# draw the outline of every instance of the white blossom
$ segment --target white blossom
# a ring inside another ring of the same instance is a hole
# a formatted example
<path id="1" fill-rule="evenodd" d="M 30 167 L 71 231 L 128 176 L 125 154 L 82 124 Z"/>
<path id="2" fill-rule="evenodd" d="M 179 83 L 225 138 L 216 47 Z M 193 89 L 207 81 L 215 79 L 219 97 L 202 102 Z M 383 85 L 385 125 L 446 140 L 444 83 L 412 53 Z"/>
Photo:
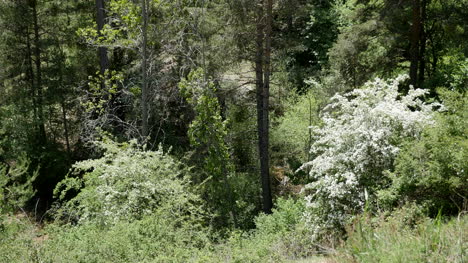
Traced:
<path id="1" fill-rule="evenodd" d="M 399 145 L 403 139 L 419 136 L 424 126 L 433 124 L 432 114 L 435 104 L 426 104 L 419 98 L 426 94 L 425 90 L 411 88 L 406 96 L 398 93 L 398 85 L 409 77 L 402 75 L 393 80 L 385 81 L 377 78 L 373 82 L 369 82 L 361 89 L 357 89 L 345 95 L 336 95 L 331 99 L 331 103 L 324 109 L 322 119 L 324 124 L 320 127 L 312 127 L 314 138 L 310 151 L 314 158 L 303 165 L 300 169 L 308 170 L 311 181 L 306 187 L 310 193 L 306 198 L 307 205 L 309 209 L 306 218 L 318 232 L 323 228 L 342 226 L 350 215 L 363 209 L 368 196 L 372 196 L 372 188 L 379 187 L 383 171 L 392 168 L 393 162 L 400 149 Z"/>

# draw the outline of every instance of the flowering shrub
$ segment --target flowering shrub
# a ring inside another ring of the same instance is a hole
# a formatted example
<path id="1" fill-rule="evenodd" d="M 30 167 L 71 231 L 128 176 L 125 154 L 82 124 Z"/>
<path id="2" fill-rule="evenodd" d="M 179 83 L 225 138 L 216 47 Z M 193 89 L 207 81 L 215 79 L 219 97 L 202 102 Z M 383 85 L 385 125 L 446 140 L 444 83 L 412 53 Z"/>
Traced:
<path id="1" fill-rule="evenodd" d="M 391 186 L 378 192 L 379 203 L 385 206 L 393 207 L 403 205 L 406 201 L 414 202 L 428 214 L 434 216 L 440 213 L 455 215 L 467 209 L 468 201 L 468 109 L 468 95 L 465 93 L 449 91 L 442 91 L 438 94 L 443 100 L 445 110 L 435 116 L 436 125 L 426 128 L 419 139 L 403 144 L 400 152 L 395 161 L 395 169 L 387 175 L 391 182 Z"/>
<path id="2" fill-rule="evenodd" d="M 314 141 L 311 148 L 312 160 L 306 163 L 300 168 L 308 171 L 312 182 L 305 186 L 310 193 L 306 198 L 308 210 L 307 219 L 318 231 L 333 227 L 341 228 L 350 215 L 363 209 L 365 204 L 384 183 L 383 172 L 388 169 L 392 169 L 393 162 L 398 153 L 400 143 L 407 138 L 418 137 L 424 126 L 432 123 L 432 113 L 434 104 L 426 104 L 418 98 L 427 92 L 420 89 L 410 89 L 407 95 L 398 94 L 398 85 L 408 77 L 400 76 L 388 82 L 380 79 L 367 83 L 364 88 L 355 90 L 345 95 L 334 95 L 331 104 L 324 109 L 323 119 L 323 127 L 313 127 Z"/>
<path id="3" fill-rule="evenodd" d="M 67 194 L 72 189 L 79 193 L 73 198 L 65 202 L 63 207 L 59 210 L 61 217 L 69 217 L 80 222 L 94 221 L 105 224 L 140 219 L 155 212 L 162 213 L 169 217 L 178 219 L 198 213 L 200 208 L 196 205 L 199 198 L 189 190 L 189 179 L 185 176 L 183 167 L 160 149 L 156 151 L 145 151 L 138 148 L 136 140 L 121 145 L 106 139 L 98 144 L 105 150 L 103 158 L 83 161 L 74 164 L 74 172 L 79 174 L 84 172 L 83 176 L 69 176 L 56 186 L 55 193 L 62 200 L 67 199 Z"/>

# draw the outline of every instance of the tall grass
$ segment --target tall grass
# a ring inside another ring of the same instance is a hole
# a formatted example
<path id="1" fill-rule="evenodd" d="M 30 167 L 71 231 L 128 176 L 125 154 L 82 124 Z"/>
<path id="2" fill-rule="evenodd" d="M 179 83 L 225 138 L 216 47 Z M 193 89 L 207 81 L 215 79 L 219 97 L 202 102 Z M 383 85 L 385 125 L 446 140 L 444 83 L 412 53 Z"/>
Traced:
<path id="1" fill-rule="evenodd" d="M 424 217 L 420 218 L 415 218 L 407 213 L 407 211 L 401 210 L 389 217 L 371 218 L 365 215 L 358 218 L 349 229 L 347 240 L 336 256 L 336 262 L 379 262 L 383 263 L 388 262 L 400 262 L 404 263 L 419 262 L 447 262 L 460 263 L 467 262 L 468 240 L 468 216 L 462 215 L 456 218 L 448 219 L 444 219 L 439 216 L 434 219 Z"/>
<path id="2" fill-rule="evenodd" d="M 368 214 L 361 215 L 349 226 L 346 240 L 336 249 L 334 254 L 319 256 L 317 248 L 320 244 L 315 244 L 305 226 L 297 221 L 296 212 L 290 209 L 296 207 L 287 201 L 283 206 L 291 208 L 271 215 L 262 215 L 257 220 L 257 229 L 249 233 L 234 231 L 229 238 L 213 242 L 206 234 L 183 225 L 175 230 L 161 218 L 152 217 L 130 223 L 117 224 L 108 228 L 94 225 L 70 226 L 50 225 L 44 228 L 39 227 L 25 217 L 11 216 L 0 217 L 0 263 L 21 262 L 256 262 L 309 262 L 332 263 L 363 262 L 367 263 L 380 262 L 400 262 L 404 263 L 419 262 L 449 262 L 458 263 L 467 262 L 468 242 L 468 215 L 461 215 L 457 218 L 445 219 L 439 216 L 435 219 L 414 215 L 414 209 L 400 210 L 390 216 L 373 217 Z"/>

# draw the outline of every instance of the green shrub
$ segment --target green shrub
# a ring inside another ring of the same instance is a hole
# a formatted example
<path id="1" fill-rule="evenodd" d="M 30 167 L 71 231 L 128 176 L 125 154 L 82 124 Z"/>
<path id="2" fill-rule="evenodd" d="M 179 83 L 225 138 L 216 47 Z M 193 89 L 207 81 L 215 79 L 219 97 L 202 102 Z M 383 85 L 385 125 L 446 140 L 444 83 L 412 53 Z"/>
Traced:
<path id="1" fill-rule="evenodd" d="M 384 263 L 403 262 L 413 263 L 424 262 L 455 262 L 460 263 L 465 262 L 468 240 L 465 233 L 468 226 L 468 219 L 467 215 L 454 218 L 446 222 L 439 216 L 436 220 L 414 215 L 420 213 L 414 210 L 416 206 L 414 206 L 395 211 L 391 216 L 387 217 L 382 216 L 373 218 L 367 215 L 363 215 L 357 218 L 354 223 L 348 229 L 348 238 L 343 246 L 336 255 L 336 262 L 380 262 Z M 408 224 L 408 219 L 411 219 L 412 223 Z"/>
<path id="2" fill-rule="evenodd" d="M 195 116 L 189 126 L 188 135 L 192 147 L 194 151 L 191 157 L 193 163 L 197 169 L 198 179 L 203 197 L 208 200 L 207 204 L 216 212 L 216 217 L 219 225 L 229 225 L 228 222 L 232 225 L 236 226 L 235 207 L 235 203 L 233 197 L 233 191 L 228 178 L 234 176 L 234 167 L 230 159 L 229 147 L 226 142 L 228 120 L 222 120 L 220 104 L 217 97 L 215 84 L 213 80 L 207 79 L 207 75 L 202 68 L 196 70 L 191 71 L 187 78 L 182 80 L 179 84 L 180 91 L 187 101 L 193 108 Z"/>
<path id="3" fill-rule="evenodd" d="M 310 194 L 306 197 L 308 210 L 306 215 L 311 228 L 319 238 L 324 232 L 344 230 L 343 226 L 352 215 L 362 212 L 366 206 L 374 207 L 374 202 L 377 191 L 386 187 L 389 181 L 383 176 L 384 171 L 393 169 L 393 164 L 403 142 L 408 139 L 417 138 L 425 126 L 433 124 L 433 108 L 440 105 L 433 103 L 426 103 L 420 99 L 428 92 L 420 89 L 410 89 L 407 95 L 401 95 L 398 91 L 399 85 L 408 77 L 403 75 L 391 80 L 376 79 L 368 83 L 361 89 L 356 89 L 344 95 L 337 94 L 331 99 L 331 103 L 324 109 L 322 118 L 323 126 L 313 128 L 313 142 L 310 150 L 313 157 L 311 161 L 305 163 L 301 168 L 309 171 L 309 177 L 310 183 L 304 187 Z"/>
<path id="4" fill-rule="evenodd" d="M 0 263 L 23 262 L 34 262 L 37 257 L 37 254 L 39 247 L 35 240 L 38 236 L 37 227 L 23 214 L 19 214 L 15 216 L 0 214 Z"/>
<path id="5" fill-rule="evenodd" d="M 33 187 L 33 182 L 38 175 L 38 170 L 35 170 L 31 175 L 30 170 L 30 162 L 27 158 L 23 156 L 14 164 L 9 167 L 0 165 L 0 214 L 13 211 L 24 208 L 26 204 L 34 195 L 36 191 Z"/>
<path id="6" fill-rule="evenodd" d="M 53 225 L 48 228 L 50 238 L 41 249 L 40 257 L 43 262 L 150 262 L 204 262 L 197 258 L 202 257 L 210 251 L 208 250 L 204 252 L 203 249 L 211 245 L 208 235 L 209 231 L 200 225 L 184 218 L 177 219 L 169 216 L 168 211 L 157 211 L 157 212 L 140 220 L 136 220 L 132 222 L 119 222 L 109 227 L 93 223 L 84 224 L 79 226 L 60 226 Z"/>
<path id="7" fill-rule="evenodd" d="M 215 257 L 222 258 L 224 262 L 283 262 L 306 257 L 318 252 L 317 248 L 311 239 L 311 233 L 303 221 L 303 216 L 305 204 L 304 200 L 282 199 L 278 199 L 276 203 L 277 207 L 273 209 L 273 213 L 268 215 L 264 214 L 259 215 L 255 220 L 257 228 L 249 232 L 233 232 L 227 242 L 215 247 Z"/>
<path id="8" fill-rule="evenodd" d="M 441 209 L 443 213 L 453 215 L 467 209 L 468 187 L 468 109 L 468 95 L 456 92 L 443 92 L 442 96 L 447 109 L 438 115 L 436 126 L 426 128 L 421 138 L 415 141 L 409 141 L 402 149 L 395 162 L 395 171 L 387 174 L 392 183 L 390 188 L 380 192 L 379 195 L 381 202 L 389 207 L 402 204 L 408 201 L 413 201 L 425 208 L 426 212 L 433 216 Z"/>
<path id="9" fill-rule="evenodd" d="M 58 210 L 58 214 L 62 219 L 67 218 L 81 222 L 93 221 L 106 224 L 139 219 L 163 209 L 167 210 L 166 217 L 175 218 L 196 215 L 202 217 L 199 197 L 189 190 L 189 181 L 187 170 L 178 162 L 174 160 L 160 149 L 156 151 L 145 151 L 138 148 L 136 141 L 120 144 L 115 143 L 106 138 L 100 145 L 104 150 L 104 156 L 98 159 L 79 162 L 74 165 L 73 173 L 56 186 L 55 193 L 64 202 L 62 207 Z M 66 201 L 67 195 L 72 190 L 79 192 L 76 196 Z"/>
<path id="10" fill-rule="evenodd" d="M 237 227 L 240 229 L 252 229 L 256 226 L 254 220 L 261 208 L 260 186 L 260 181 L 257 174 L 249 173 L 243 173 L 237 172 L 228 178 L 230 186 L 232 187 L 233 194 L 233 198 L 235 201 L 235 212 L 237 223 Z"/>
<path id="11" fill-rule="evenodd" d="M 319 112 L 319 102 L 316 96 L 312 95 L 315 90 L 311 91 L 307 94 L 290 99 L 283 115 L 272 120 L 271 137 L 272 161 L 273 165 L 278 165 L 284 167 L 289 168 L 290 172 L 289 176 L 294 180 L 298 176 L 294 175 L 294 171 L 298 169 L 303 163 L 310 160 L 309 152 L 312 141 L 312 135 L 309 127 L 319 123 L 318 111 Z"/>

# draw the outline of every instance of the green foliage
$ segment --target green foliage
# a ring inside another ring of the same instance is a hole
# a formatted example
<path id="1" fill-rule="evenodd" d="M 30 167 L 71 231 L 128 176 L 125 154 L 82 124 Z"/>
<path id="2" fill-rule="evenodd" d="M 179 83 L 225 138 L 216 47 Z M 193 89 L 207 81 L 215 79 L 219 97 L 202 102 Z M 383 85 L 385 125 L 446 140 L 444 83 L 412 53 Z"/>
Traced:
<path id="1" fill-rule="evenodd" d="M 318 249 L 311 239 L 311 233 L 304 223 L 303 216 L 305 205 L 303 200 L 296 201 L 292 199 L 278 199 L 276 204 L 277 206 L 270 215 L 261 214 L 255 219 L 257 228 L 249 233 L 245 233 L 233 232 L 227 243 L 218 247 L 215 252 L 219 258 L 223 258 L 228 262 L 285 262 L 291 260 L 295 260 L 309 256 L 317 252 Z"/>
<path id="2" fill-rule="evenodd" d="M 31 162 L 27 158 L 23 156 L 14 164 L 10 166 L 0 165 L 0 214 L 13 211 L 24 208 L 28 201 L 34 196 L 36 192 L 32 185 L 38 174 L 38 168 L 31 173 Z"/>
<path id="3" fill-rule="evenodd" d="M 411 57 L 411 38 L 409 33 L 412 29 L 413 19 L 412 8 L 414 1 L 379 0 L 367 1 L 353 1 L 347 1 L 338 7 L 341 28 L 337 39 L 330 51 L 330 75 L 334 76 L 336 82 L 343 83 L 354 88 L 358 87 L 374 76 L 390 77 L 407 72 Z M 420 78 L 423 82 L 420 86 L 431 90 L 431 96 L 435 95 L 435 88 L 454 86 L 460 90 L 466 89 L 466 74 L 459 75 L 466 67 L 466 56 L 468 51 L 465 46 L 461 44 L 466 36 L 466 25 L 463 21 L 467 14 L 467 1 L 447 0 L 435 0 L 433 1 L 420 1 L 421 6 L 425 13 L 421 17 L 422 30 L 421 39 L 418 44 L 420 66 Z"/>
<path id="4" fill-rule="evenodd" d="M 468 185 L 468 107 L 468 96 L 464 93 L 445 91 L 441 93 L 446 109 L 436 117 L 437 122 L 435 126 L 427 128 L 420 139 L 406 143 L 395 162 L 395 171 L 387 174 L 392 183 L 390 188 L 380 192 L 380 198 L 383 204 L 390 206 L 408 201 L 413 201 L 424 207 L 429 214 L 435 216 L 441 208 L 444 214 L 456 214 L 467 209 Z"/>
<path id="5" fill-rule="evenodd" d="M 233 210 L 235 214 L 237 226 L 238 228 L 246 230 L 255 228 L 255 224 L 254 219 L 258 214 L 261 209 L 260 204 L 261 204 L 260 189 L 260 181 L 257 174 L 253 173 L 248 173 L 236 172 L 234 176 L 230 176 L 228 179 L 228 183 L 232 190 Z"/>
<path id="6" fill-rule="evenodd" d="M 19 214 L 16 216 L 8 216 L 0 214 L 0 263 L 21 262 L 37 262 L 37 254 L 39 247 L 35 239 L 37 239 L 40 234 L 37 230 L 36 226 L 28 220 L 27 216 L 24 214 Z"/>
<path id="7" fill-rule="evenodd" d="M 90 223 L 77 226 L 50 224 L 41 229 L 22 215 L 4 217 L 0 217 L 0 263 L 19 262 L 189 262 L 216 262 L 215 258 L 211 257 L 211 242 L 208 238 L 210 231 L 193 220 L 187 219 L 187 217 L 172 217 L 168 211 L 159 210 L 154 214 L 132 222 L 119 222 L 111 226 L 104 226 L 100 224 Z"/>
<path id="8" fill-rule="evenodd" d="M 336 39 L 338 34 L 339 18 L 338 8 L 342 1 L 331 0 L 327 1 L 314 0 L 304 1 L 293 0 L 291 1 L 278 1 L 277 6 L 273 11 L 275 17 L 274 21 L 275 35 L 283 36 L 275 39 L 275 46 L 279 47 L 277 50 L 278 61 L 275 61 L 275 69 L 278 65 L 284 65 L 289 79 L 298 90 L 303 91 L 307 88 L 305 81 L 307 77 L 318 75 L 320 71 L 328 67 L 328 55 L 329 51 Z"/>
<path id="9" fill-rule="evenodd" d="M 357 89 L 344 95 L 335 95 L 328 106 L 324 110 L 322 118 L 323 126 L 313 128 L 313 142 L 311 148 L 312 160 L 304 164 L 300 169 L 308 170 L 311 182 L 304 187 L 310 194 L 306 197 L 308 209 L 307 217 L 311 227 L 316 232 L 317 238 L 330 230 L 337 231 L 341 230 L 350 216 L 363 210 L 370 203 L 374 208 L 376 192 L 387 186 L 388 181 L 383 174 L 386 170 L 393 169 L 394 161 L 400 149 L 402 143 L 406 140 L 419 137 L 424 127 L 433 124 L 433 111 L 435 107 L 441 106 L 437 103 L 425 103 L 420 98 L 428 92 L 420 89 L 410 89 L 407 95 L 401 95 L 398 91 L 398 86 L 407 77 L 401 76 L 393 80 L 385 81 L 378 79 L 368 83 L 361 89 Z"/>
<path id="10" fill-rule="evenodd" d="M 0 262 L 279 262 L 299 259 L 323 251 L 330 233 L 341 235 L 345 224 L 357 213 L 380 208 L 392 211 L 410 201 L 415 205 L 396 210 L 390 217 L 368 219 L 365 214 L 349 229 L 342 261 L 463 262 L 467 239 L 459 235 L 466 227 L 466 218 L 446 224 L 421 217 L 423 213 L 453 215 L 466 210 L 468 191 L 467 99 L 465 94 L 446 92 L 437 97 L 436 87 L 446 87 L 452 91 L 465 92 L 468 86 L 467 33 L 468 2 L 457 0 L 421 0 L 421 39 L 412 43 L 413 1 L 389 0 L 274 0 L 273 11 L 270 91 L 271 135 L 271 172 L 280 180 L 306 185 L 307 200 L 279 199 L 272 215 L 257 215 L 260 205 L 254 81 L 254 68 L 258 32 L 264 25 L 258 12 L 266 1 L 255 0 L 171 1 L 149 0 L 104 0 L 104 26 L 98 32 L 95 1 L 32 0 L 0 1 Z M 444 99 L 446 111 L 431 119 L 428 96 L 407 88 L 406 83 L 376 81 L 366 89 L 355 89 L 374 76 L 389 78 L 407 71 L 416 56 L 411 44 L 418 46 L 418 87 L 429 91 L 429 96 Z M 84 150 L 101 129 L 111 132 L 119 139 L 139 137 L 142 102 L 147 102 L 149 137 L 145 138 L 153 151 L 149 151 L 135 142 L 116 143 L 106 138 L 98 144 L 103 152 Z M 37 197 L 39 214 L 51 201 L 52 191 L 75 160 L 81 160 L 56 188 L 57 206 L 48 212 L 60 220 L 39 226 L 15 210 L 27 205 L 32 197 Z M 353 90 L 347 95 L 334 97 L 319 121 L 318 112 L 333 93 Z M 170 145 L 188 161 L 185 165 L 163 152 Z M 142 3 L 147 5 L 148 25 L 143 35 Z M 143 99 L 140 87 L 144 77 L 149 93 Z M 98 73 L 98 59 L 109 67 L 104 74 Z M 142 76 L 142 54 L 149 65 Z M 300 172 L 292 174 L 302 163 L 307 163 Z M 142 52 L 144 34 L 148 52 Z"/>
<path id="11" fill-rule="evenodd" d="M 219 103 L 215 93 L 216 91 L 214 84 L 211 80 L 207 80 L 205 73 L 201 68 L 190 73 L 187 79 L 183 79 L 179 84 L 180 90 L 183 95 L 192 106 L 195 112 L 195 119 L 191 122 L 188 133 L 191 145 L 197 149 L 197 153 L 202 155 L 204 171 L 209 175 L 214 177 L 216 180 L 220 180 L 220 177 L 225 176 L 233 171 L 229 161 L 229 152 L 224 138 L 227 136 L 226 120 L 222 120 Z"/>
<path id="12" fill-rule="evenodd" d="M 77 31 L 78 35 L 91 44 L 120 47 L 132 48 L 136 48 L 139 43 L 141 36 L 140 34 L 141 20 L 142 22 L 140 4 L 127 0 L 113 0 L 108 2 L 107 16 L 112 17 L 112 24 L 105 24 L 99 35 L 97 25 L 94 21 L 90 22 L 91 26 L 79 28 Z"/>
<path id="13" fill-rule="evenodd" d="M 11 218 L 3 222 L 3 227 L 0 233 L 0 248 L 3 253 L 0 262 L 137 262 L 271 262 L 282 262 L 307 256 L 315 250 L 311 248 L 308 238 L 309 234 L 301 224 L 301 220 L 304 209 L 304 201 L 299 201 L 280 199 L 272 215 L 260 215 L 256 221 L 258 229 L 248 233 L 234 231 L 229 239 L 216 244 L 210 240 L 210 231 L 198 223 L 195 218 L 169 216 L 168 211 L 161 209 L 152 214 L 131 222 L 120 221 L 112 225 L 105 226 L 95 222 L 91 222 L 74 226 L 70 225 L 51 224 L 41 230 L 23 218 Z"/>
<path id="14" fill-rule="evenodd" d="M 83 99 L 81 103 L 84 108 L 86 112 L 91 112 L 100 115 L 104 114 L 108 105 L 110 100 L 117 94 L 118 90 L 118 84 L 123 83 L 123 74 L 119 72 L 107 70 L 104 74 L 100 74 L 97 72 L 96 76 L 89 76 L 88 78 L 89 92 L 87 97 Z"/>
<path id="15" fill-rule="evenodd" d="M 391 73 L 395 70 L 396 60 L 396 55 L 391 56 L 392 52 L 395 53 L 396 39 L 386 27 L 384 22 L 379 16 L 378 10 L 381 10 L 382 1 L 373 1 L 367 5 L 363 4 L 357 4 L 356 1 L 348 1 L 348 3 L 339 7 L 339 12 L 342 26 L 337 39 L 330 51 L 330 75 L 334 76 L 337 83 L 342 83 L 348 87 L 356 88 L 362 85 L 368 80 L 377 76 L 384 77 L 392 77 Z"/>
<path id="16" fill-rule="evenodd" d="M 233 195 L 228 178 L 233 175 L 233 166 L 230 160 L 228 147 L 225 141 L 227 135 L 226 120 L 223 121 L 220 112 L 220 107 L 215 93 L 216 91 L 213 81 L 207 79 L 206 73 L 201 68 L 191 72 L 187 78 L 182 80 L 179 84 L 180 91 L 187 100 L 192 106 L 195 112 L 195 117 L 191 123 L 188 132 L 191 146 L 195 149 L 194 157 L 201 168 L 202 177 L 197 179 L 204 184 L 204 193 L 209 200 L 209 204 L 213 205 L 219 216 L 230 214 L 232 222 L 235 225 L 234 204 Z"/>
<path id="17" fill-rule="evenodd" d="M 256 225 L 257 227 L 256 231 L 260 234 L 283 234 L 293 230 L 297 225 L 301 223 L 303 219 L 302 215 L 305 209 L 305 202 L 302 200 L 294 200 L 293 198 L 287 199 L 279 198 L 276 203 L 276 207 L 271 211 L 273 211 L 271 215 L 261 214 L 256 219 Z"/>
<path id="18" fill-rule="evenodd" d="M 288 101 L 286 106 L 284 115 L 278 117 L 272 120 L 273 124 L 271 130 L 271 140 L 272 160 L 273 164 L 289 168 L 290 176 L 305 162 L 310 161 L 310 149 L 312 141 L 312 135 L 309 127 L 318 125 L 319 121 L 319 99 L 313 93 L 317 93 L 316 89 L 311 89 L 307 94 L 299 96 L 295 96 Z"/>
<path id="19" fill-rule="evenodd" d="M 195 215 L 201 220 L 203 216 L 198 197 L 190 191 L 188 173 L 182 165 L 163 152 L 161 148 L 156 151 L 146 151 L 139 149 L 135 140 L 128 143 L 118 144 L 107 138 L 97 144 L 104 150 L 104 156 L 98 159 L 79 162 L 74 165 L 72 173 L 55 188 L 55 194 L 60 200 L 64 201 L 63 205 L 59 210 L 59 218 L 76 220 L 81 223 L 94 222 L 105 224 L 113 224 L 119 221 L 129 221 L 140 219 L 157 211 L 166 211 L 165 216 L 173 219 L 188 217 Z M 77 191 L 77 195 L 67 201 L 67 193 L 73 193 L 69 190 Z"/>
<path id="20" fill-rule="evenodd" d="M 203 255 L 209 253 L 208 249 L 202 254 L 202 249 L 211 244 L 208 235 L 209 231 L 196 222 L 183 217 L 172 216 L 170 211 L 159 211 L 134 222 L 120 222 L 110 227 L 105 227 L 92 223 L 76 227 L 64 226 L 60 227 L 53 225 L 46 230 L 51 238 L 41 247 L 40 259 L 46 262 L 189 262 L 204 262 Z"/>
<path id="21" fill-rule="evenodd" d="M 443 220 L 442 218 L 432 219 L 421 217 L 416 217 L 419 221 L 415 224 L 408 224 L 407 219 L 414 218 L 414 212 L 415 206 L 404 208 L 395 212 L 391 215 L 387 217 L 380 217 L 372 218 L 367 215 L 359 216 L 349 228 L 348 233 L 348 237 L 342 249 L 341 247 L 335 257 L 337 262 L 415 262 L 449 262 L 460 263 L 465 262 L 466 258 L 467 244 L 466 230 L 468 226 L 468 217 L 461 215 L 457 218 L 449 220 Z"/>

